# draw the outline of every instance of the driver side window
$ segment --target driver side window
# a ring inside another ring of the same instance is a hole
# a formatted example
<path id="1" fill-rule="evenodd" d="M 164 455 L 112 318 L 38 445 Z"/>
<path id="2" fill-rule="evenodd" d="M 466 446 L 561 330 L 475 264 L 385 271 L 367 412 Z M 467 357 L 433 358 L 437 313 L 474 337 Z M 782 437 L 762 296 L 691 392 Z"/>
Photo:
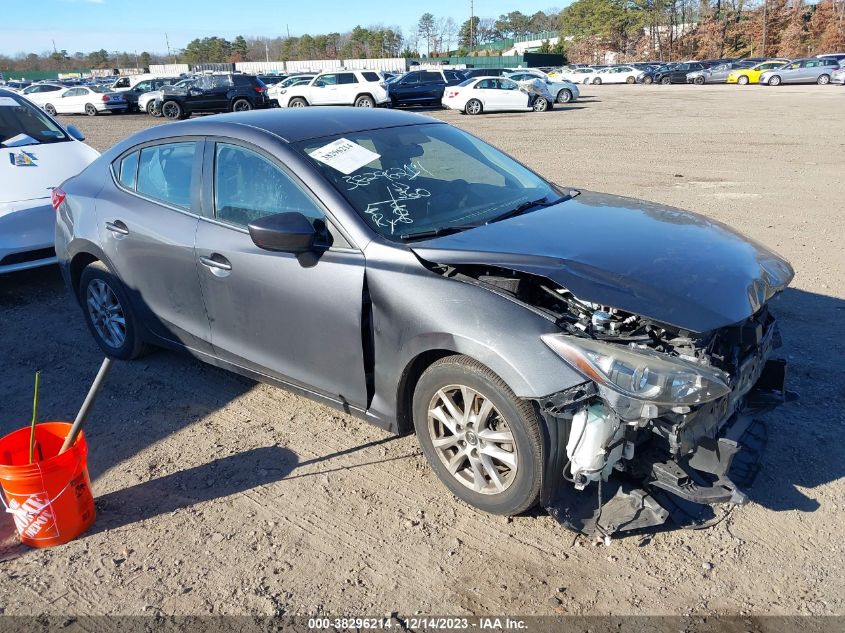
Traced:
<path id="1" fill-rule="evenodd" d="M 214 182 L 214 210 L 216 219 L 245 227 L 251 222 L 265 216 L 286 212 L 300 212 L 312 221 L 325 222 L 325 216 L 313 200 L 285 173 L 276 165 L 257 153 L 239 146 L 217 142 L 215 149 Z"/>

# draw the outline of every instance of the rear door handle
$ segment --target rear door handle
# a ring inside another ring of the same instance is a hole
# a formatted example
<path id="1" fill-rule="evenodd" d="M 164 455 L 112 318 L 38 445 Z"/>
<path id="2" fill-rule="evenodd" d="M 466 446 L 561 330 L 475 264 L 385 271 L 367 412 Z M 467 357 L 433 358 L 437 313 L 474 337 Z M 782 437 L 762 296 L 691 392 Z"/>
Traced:
<path id="1" fill-rule="evenodd" d="M 225 271 L 231 271 L 232 267 L 229 261 L 221 255 L 215 253 L 210 257 L 200 256 L 199 259 L 202 264 L 210 268 Z"/>
<path id="2" fill-rule="evenodd" d="M 114 222 L 106 222 L 106 228 L 110 231 L 116 234 L 124 236 L 129 235 L 129 231 L 127 227 L 123 222 L 119 220 L 115 220 Z"/>

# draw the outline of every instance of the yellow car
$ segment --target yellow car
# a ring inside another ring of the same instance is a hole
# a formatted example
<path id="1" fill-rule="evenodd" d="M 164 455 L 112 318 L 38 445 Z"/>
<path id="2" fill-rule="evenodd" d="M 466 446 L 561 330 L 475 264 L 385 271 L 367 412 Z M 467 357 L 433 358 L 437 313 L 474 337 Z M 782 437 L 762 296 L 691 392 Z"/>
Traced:
<path id="1" fill-rule="evenodd" d="M 759 83 L 759 78 L 762 73 L 768 70 L 779 68 L 790 61 L 786 59 L 772 59 L 760 63 L 750 68 L 741 69 L 737 69 L 730 72 L 727 77 L 727 83 L 733 83 L 742 85 Z"/>

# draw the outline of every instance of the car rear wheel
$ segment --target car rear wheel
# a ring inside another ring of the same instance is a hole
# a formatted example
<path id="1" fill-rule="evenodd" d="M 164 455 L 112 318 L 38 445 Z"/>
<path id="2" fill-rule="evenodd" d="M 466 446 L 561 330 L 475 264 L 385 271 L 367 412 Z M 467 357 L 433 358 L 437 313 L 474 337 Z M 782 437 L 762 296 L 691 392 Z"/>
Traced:
<path id="1" fill-rule="evenodd" d="M 544 112 L 550 109 L 550 103 L 546 98 L 542 97 L 538 97 L 535 101 L 533 105 L 533 111 L 538 112 Z"/>
<path id="2" fill-rule="evenodd" d="M 561 89 L 557 95 L 557 103 L 567 103 L 571 101 L 573 96 L 571 90 L 567 89 Z"/>
<path id="3" fill-rule="evenodd" d="M 233 112 L 240 112 L 249 111 L 253 109 L 252 104 L 246 99 L 241 98 L 233 102 L 232 109 Z"/>
<path id="4" fill-rule="evenodd" d="M 94 262 L 86 267 L 81 274 L 78 292 L 80 297 L 86 322 L 98 345 L 107 356 L 121 360 L 130 360 L 143 354 L 148 349 L 138 334 L 138 325 L 122 283 L 100 262 Z"/>
<path id="5" fill-rule="evenodd" d="M 831 82 L 830 81 L 830 76 L 826 74 L 821 74 L 817 79 L 817 84 L 820 85 L 826 85 Z"/>
<path id="6" fill-rule="evenodd" d="M 669 77 L 663 77 L 660 82 L 660 84 L 664 85 L 668 85 L 671 84 L 671 78 Z"/>
<path id="7" fill-rule="evenodd" d="M 749 78 L 746 76 L 741 76 L 737 79 L 737 83 L 740 85 L 747 85 L 749 82 Z"/>
<path id="8" fill-rule="evenodd" d="M 647 85 L 652 84 L 654 80 L 653 81 L 653 77 L 649 76 L 645 76 L 643 79 L 643 83 Z"/>
<path id="9" fill-rule="evenodd" d="M 53 105 L 49 103 L 45 105 L 45 110 L 49 115 L 54 116 L 58 113 Z"/>
<path id="10" fill-rule="evenodd" d="M 177 101 L 167 101 L 162 104 L 161 109 L 162 116 L 170 120 L 179 120 L 184 118 L 183 108 Z"/>
<path id="11" fill-rule="evenodd" d="M 160 117 L 161 113 L 157 107 L 155 101 L 149 101 L 146 107 L 146 111 L 148 115 L 155 117 Z"/>
<path id="12" fill-rule="evenodd" d="M 84 110 L 86 115 L 91 116 L 96 116 L 98 112 L 97 111 L 96 107 L 92 104 L 91 105 L 90 103 L 85 105 Z"/>
<path id="13" fill-rule="evenodd" d="M 773 86 L 777 86 L 781 84 L 781 79 L 779 76 L 775 75 L 769 78 L 768 85 Z"/>
<path id="14" fill-rule="evenodd" d="M 469 504 L 489 513 L 508 515 L 520 514 L 537 503 L 539 494 L 543 461 L 539 417 L 529 402 L 518 399 L 504 381 L 482 364 L 466 356 L 450 356 L 435 362 L 421 376 L 413 394 L 413 417 L 418 440 L 427 460 L 439 478 L 453 494 Z"/>
<path id="15" fill-rule="evenodd" d="M 307 107 L 308 103 L 302 98 L 294 98 L 289 101 L 288 107 Z"/>
<path id="16" fill-rule="evenodd" d="M 355 99 L 354 106 L 357 107 L 362 107 L 371 108 L 375 107 L 375 102 L 373 98 L 368 95 L 360 95 Z"/>
<path id="17" fill-rule="evenodd" d="M 483 110 L 482 104 L 479 100 L 475 99 L 471 99 L 466 103 L 465 108 L 465 112 L 470 115 L 476 115 L 480 114 Z"/>
<path id="18" fill-rule="evenodd" d="M 694 83 L 697 85 L 703 85 L 705 82 L 704 77 L 699 76 L 694 78 Z"/>
<path id="19" fill-rule="evenodd" d="M 595 85 L 601 85 L 602 81 L 600 78 L 597 77 L 592 80 L 592 84 Z"/>

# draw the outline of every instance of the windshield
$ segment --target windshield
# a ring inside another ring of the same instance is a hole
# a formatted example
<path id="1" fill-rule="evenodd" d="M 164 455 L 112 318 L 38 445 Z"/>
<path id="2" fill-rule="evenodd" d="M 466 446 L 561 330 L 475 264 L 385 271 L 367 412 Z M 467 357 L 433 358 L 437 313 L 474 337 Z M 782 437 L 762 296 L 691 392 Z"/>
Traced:
<path id="1" fill-rule="evenodd" d="M 527 203 L 543 204 L 562 197 L 551 185 L 495 148 L 452 126 L 437 123 L 348 133 L 342 137 L 332 136 L 300 142 L 294 147 L 307 156 L 373 230 L 391 239 L 408 239 L 415 235 L 444 230 L 460 230 L 480 225 L 506 215 Z"/>
<path id="2" fill-rule="evenodd" d="M 0 95 L 0 145 L 8 147 L 30 145 L 42 143 L 50 143 L 69 140 L 63 130 L 39 109 L 21 97 Z"/>
<path id="3" fill-rule="evenodd" d="M 279 83 L 279 87 L 284 88 L 289 87 L 302 82 L 310 82 L 311 79 L 313 79 L 313 76 L 295 76 L 287 79 Z"/>

